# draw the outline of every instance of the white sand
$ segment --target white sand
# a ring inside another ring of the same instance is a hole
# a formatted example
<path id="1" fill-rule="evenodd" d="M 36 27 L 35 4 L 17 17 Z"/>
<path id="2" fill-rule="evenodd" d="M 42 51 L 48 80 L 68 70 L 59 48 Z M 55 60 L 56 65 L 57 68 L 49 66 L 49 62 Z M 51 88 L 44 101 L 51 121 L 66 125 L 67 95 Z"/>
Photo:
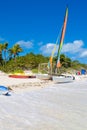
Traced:
<path id="1" fill-rule="evenodd" d="M 87 79 L 85 78 L 86 79 L 78 80 L 74 81 L 73 83 L 55 84 L 49 84 L 49 86 L 48 87 L 44 87 L 41 89 L 37 89 L 37 91 L 33 89 L 31 92 L 28 88 L 27 91 L 23 91 L 18 93 L 16 92 L 12 92 L 10 96 L 6 96 L 0 95 L 0 107 L 1 105 L 0 114 L 0 130 L 87 130 Z M 30 79 L 21 79 L 23 80 L 17 79 L 10 79 L 6 76 L 1 76 L 0 79 L 0 84 L 5 85 L 7 85 L 20 84 L 25 82 L 28 83 L 30 82 Z M 31 80 L 34 81 L 38 81 L 40 80 L 34 79 Z"/>
<path id="2" fill-rule="evenodd" d="M 10 87 L 10 88 L 14 90 L 12 91 L 18 92 L 27 91 L 34 90 L 42 88 L 46 86 L 50 83 L 52 82 L 50 81 L 45 81 L 35 78 L 12 78 L 7 75 L 1 75 L 0 78 L 0 85 L 7 86 L 5 87 Z"/>

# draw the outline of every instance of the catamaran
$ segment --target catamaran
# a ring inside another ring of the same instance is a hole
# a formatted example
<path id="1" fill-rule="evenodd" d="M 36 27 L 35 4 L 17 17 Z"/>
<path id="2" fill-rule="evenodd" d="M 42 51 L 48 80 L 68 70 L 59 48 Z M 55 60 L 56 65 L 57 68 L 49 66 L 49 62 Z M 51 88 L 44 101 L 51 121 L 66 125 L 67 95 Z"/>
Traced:
<path id="1" fill-rule="evenodd" d="M 63 25 L 62 30 L 60 41 L 59 48 L 58 47 L 57 61 L 56 66 L 56 70 L 60 68 L 61 67 L 60 58 L 61 51 L 63 44 L 65 32 L 67 23 L 68 15 L 68 8 L 66 8 L 65 17 L 64 16 L 64 21 Z M 69 75 L 67 76 L 68 75 L 63 75 L 57 76 L 53 75 L 52 78 L 53 81 L 57 83 L 68 82 L 69 82 L 73 81 L 74 77 Z M 48 64 L 51 69 L 51 73 L 52 71 L 52 62 L 54 51 L 56 47 L 55 47 L 54 48 L 54 49 L 50 58 L 49 63 L 50 64 Z M 54 46 L 56 46 L 58 42 L 58 40 L 57 38 L 56 45 Z"/>

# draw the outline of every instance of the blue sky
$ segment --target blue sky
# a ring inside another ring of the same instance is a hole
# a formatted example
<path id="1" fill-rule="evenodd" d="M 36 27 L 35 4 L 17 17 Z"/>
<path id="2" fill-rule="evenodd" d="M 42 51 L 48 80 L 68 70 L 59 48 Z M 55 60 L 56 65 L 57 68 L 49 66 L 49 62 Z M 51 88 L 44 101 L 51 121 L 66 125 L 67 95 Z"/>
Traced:
<path id="1" fill-rule="evenodd" d="M 29 52 L 33 52 L 36 54 L 40 53 L 46 56 L 50 56 L 54 45 L 61 29 L 63 22 L 65 13 L 66 5 L 68 4 L 69 13 L 68 18 L 67 26 L 62 51 L 61 53 L 63 53 L 69 57 L 73 60 L 78 60 L 82 63 L 86 63 L 87 65 L 87 4 L 86 0 L 78 0 L 80 1 L 74 0 L 24 0 L 0 0 L 0 43 L 8 42 L 9 44 L 9 48 L 11 47 L 16 43 L 20 44 L 20 45 L 24 50 L 25 51 L 21 54 L 24 55 Z M 56 51 L 55 55 L 57 53 L 57 49 Z"/>

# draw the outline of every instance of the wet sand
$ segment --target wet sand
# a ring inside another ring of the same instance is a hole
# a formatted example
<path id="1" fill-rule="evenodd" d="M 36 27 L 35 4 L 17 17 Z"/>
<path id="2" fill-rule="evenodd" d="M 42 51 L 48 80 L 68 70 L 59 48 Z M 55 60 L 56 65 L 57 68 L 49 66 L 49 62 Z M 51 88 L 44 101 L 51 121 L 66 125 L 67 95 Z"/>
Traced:
<path id="1" fill-rule="evenodd" d="M 18 93 L 13 91 L 12 90 L 11 95 L 7 96 L 0 95 L 0 104 L 1 108 L 0 113 L 0 130 L 46 130 L 87 130 L 87 79 L 82 79 L 84 80 L 77 80 L 71 83 L 57 84 L 49 84 L 48 86 L 44 87 L 40 89 L 34 89 L 30 91 L 27 88 L 27 91 L 19 91 Z"/>

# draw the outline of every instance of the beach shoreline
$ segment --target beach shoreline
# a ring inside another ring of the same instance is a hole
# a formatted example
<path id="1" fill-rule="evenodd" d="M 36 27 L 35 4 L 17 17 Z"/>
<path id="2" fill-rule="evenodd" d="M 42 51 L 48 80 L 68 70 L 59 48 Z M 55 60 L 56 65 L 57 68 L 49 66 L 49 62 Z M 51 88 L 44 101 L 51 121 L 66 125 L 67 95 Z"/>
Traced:
<path id="1" fill-rule="evenodd" d="M 35 90 L 39 89 L 44 88 L 47 86 L 51 85 L 51 87 L 54 83 L 55 84 L 52 80 L 43 80 L 36 78 L 13 78 L 8 76 L 10 75 L 6 74 L 1 74 L 0 79 L 0 85 L 5 86 L 9 88 L 11 88 L 9 89 L 15 92 L 21 92 L 25 91 L 23 92 L 28 91 Z M 86 80 L 87 79 L 87 75 L 78 75 L 80 76 L 74 75 L 75 79 L 73 82 L 81 81 L 82 80 Z"/>
<path id="2" fill-rule="evenodd" d="M 40 89 L 44 87 L 49 86 L 50 83 L 52 86 L 53 82 L 50 80 L 43 80 L 35 78 L 14 78 L 10 77 L 7 75 L 1 75 L 0 80 L 0 84 L 1 86 L 5 86 L 9 88 L 11 91 L 18 92 L 28 91 Z"/>
<path id="3" fill-rule="evenodd" d="M 78 130 L 76 129 L 83 130 L 87 130 L 87 122 L 86 124 L 87 116 L 87 80 L 86 78 L 78 77 L 81 78 L 74 81 L 75 82 L 59 84 L 55 84 L 51 81 L 42 81 L 38 79 L 19 79 L 9 78 L 8 75 L 5 75 L 0 77 L 0 84 L 11 86 L 13 89 L 11 95 L 6 96 L 2 95 L 0 95 L 0 104 L 1 108 L 0 113 L 0 130 L 6 130 L 10 129 L 15 130 L 42 130 L 72 130 Z M 38 86 L 38 83 L 40 83 L 40 86 Z M 37 83 L 36 86 L 33 84 Z"/>

